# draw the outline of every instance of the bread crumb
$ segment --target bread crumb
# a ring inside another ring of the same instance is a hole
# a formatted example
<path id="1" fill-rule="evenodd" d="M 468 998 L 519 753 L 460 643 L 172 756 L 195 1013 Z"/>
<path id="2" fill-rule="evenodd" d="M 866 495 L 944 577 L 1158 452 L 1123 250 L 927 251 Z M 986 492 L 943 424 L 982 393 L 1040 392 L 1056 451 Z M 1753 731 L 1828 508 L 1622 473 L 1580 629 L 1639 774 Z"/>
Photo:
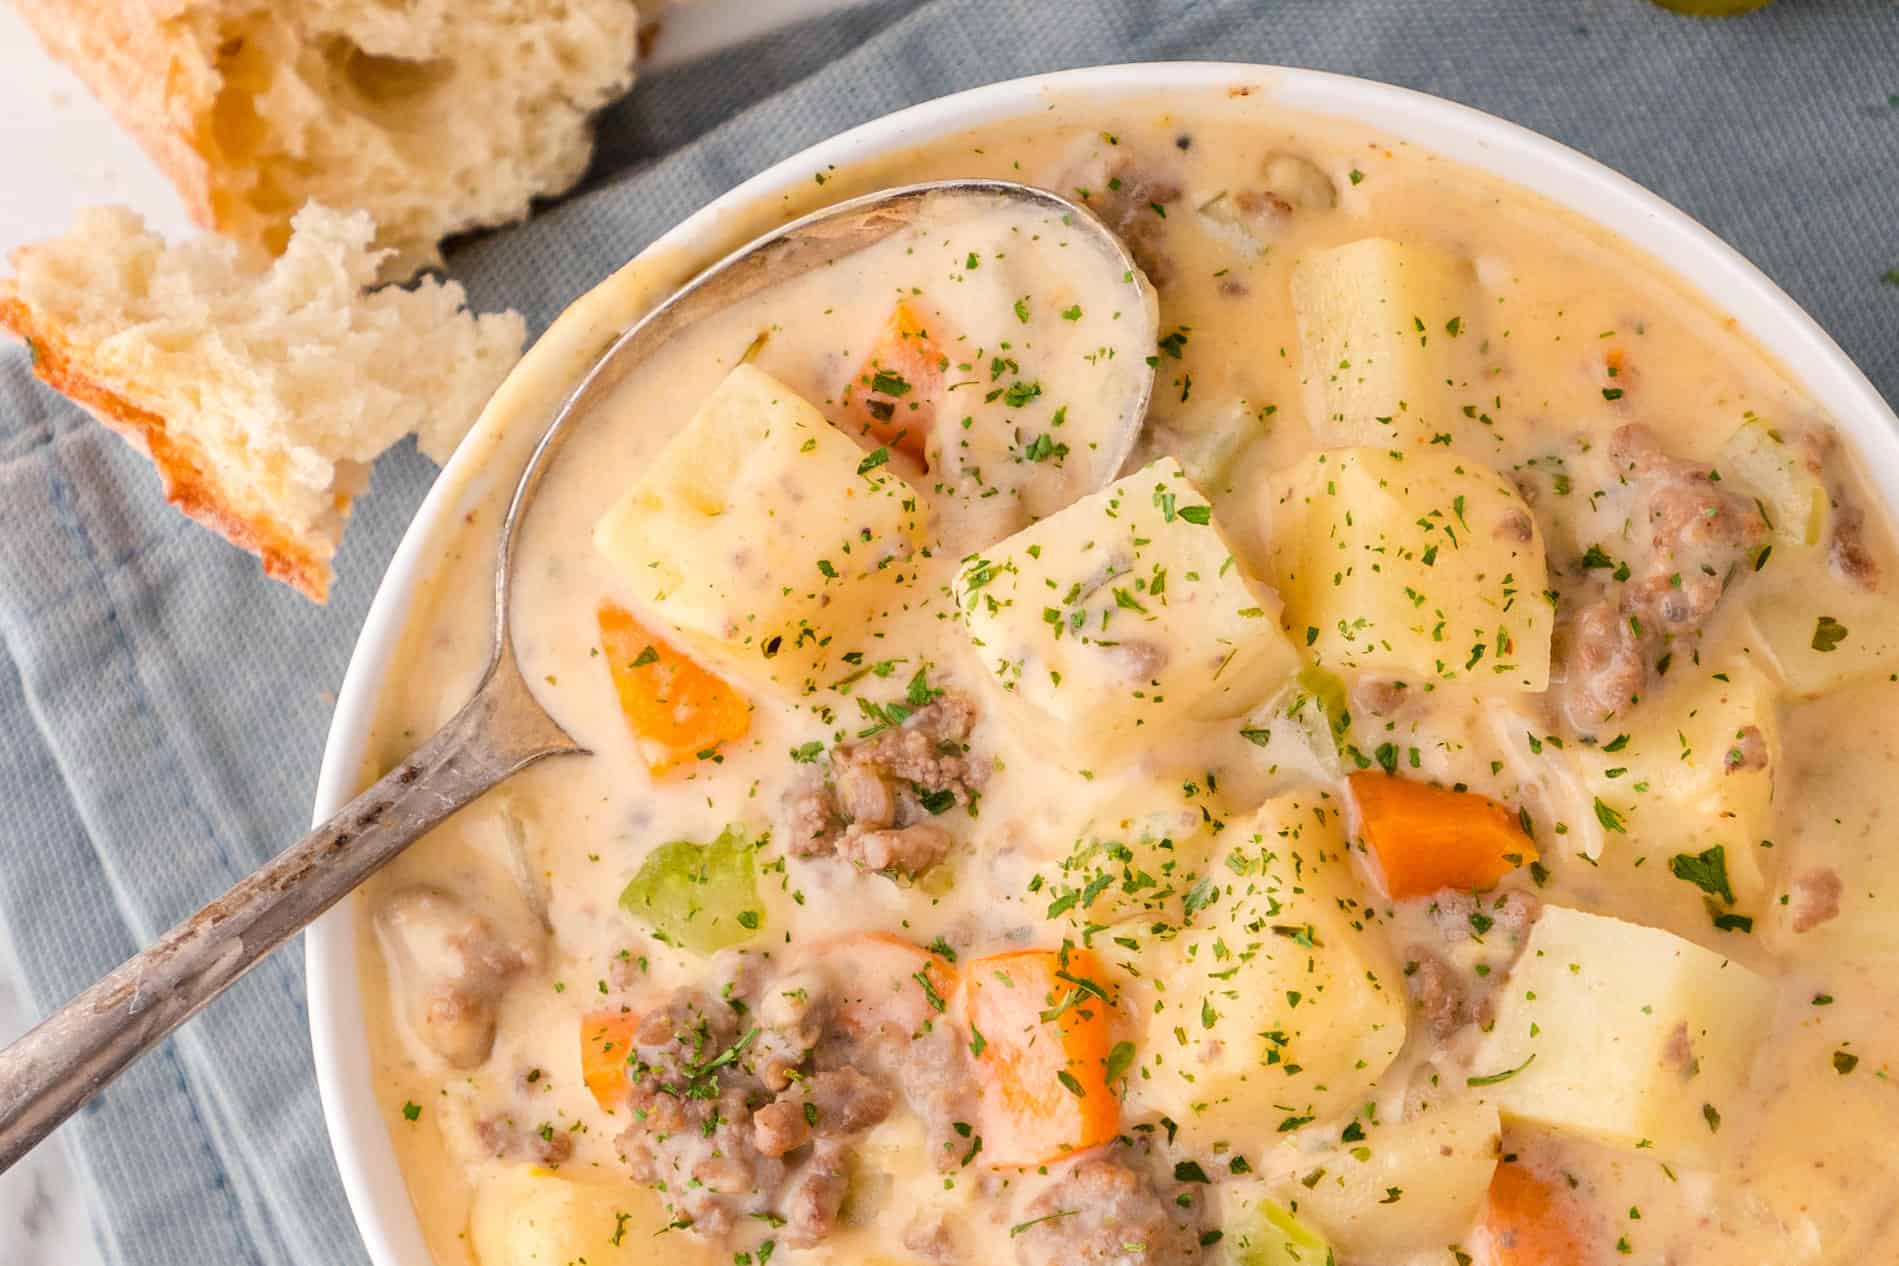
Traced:
<path id="1" fill-rule="evenodd" d="M 471 314 L 460 284 L 425 278 L 408 287 L 372 287 L 390 251 L 371 247 L 377 230 L 366 212 L 342 213 L 313 204 L 298 212 L 282 255 L 211 237 L 169 246 L 126 208 L 87 209 L 67 235 L 15 251 L 14 276 L 0 283 L 0 323 L 30 342 L 38 376 L 84 405 L 153 459 L 170 502 L 263 559 L 266 571 L 321 603 L 332 579 L 331 564 L 354 497 L 367 483 L 368 463 L 408 434 L 433 461 L 444 462 L 520 355 L 526 324 L 517 313 Z"/>

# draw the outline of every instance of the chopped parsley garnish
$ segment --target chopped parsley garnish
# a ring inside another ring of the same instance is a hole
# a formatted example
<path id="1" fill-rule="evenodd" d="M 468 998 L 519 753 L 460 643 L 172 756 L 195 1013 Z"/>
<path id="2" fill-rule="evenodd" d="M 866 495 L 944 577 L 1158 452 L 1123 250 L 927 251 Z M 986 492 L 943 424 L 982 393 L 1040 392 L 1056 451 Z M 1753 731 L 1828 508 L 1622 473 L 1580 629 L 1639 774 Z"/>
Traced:
<path id="1" fill-rule="evenodd" d="M 1002 398 L 1007 405 L 1013 408 L 1022 408 L 1042 394 L 1042 388 L 1038 381 L 1015 381 L 1004 392 Z"/>
<path id="2" fill-rule="evenodd" d="M 931 687 L 927 677 L 928 665 L 920 666 L 906 686 L 906 700 L 912 708 L 921 708 L 944 693 L 942 689 Z"/>
<path id="3" fill-rule="evenodd" d="M 1670 861 L 1670 870 L 1677 878 L 1693 884 L 1704 892 L 1721 898 L 1729 906 L 1736 901 L 1726 867 L 1724 845 L 1715 845 L 1697 854 L 1676 854 Z"/>
<path id="4" fill-rule="evenodd" d="M 1009 1236 L 1013 1238 L 1037 1225 L 1048 1222 L 1076 1216 L 1078 1210 L 1059 1210 L 1052 1213 L 1013 1225 L 1009 1231 Z"/>
<path id="5" fill-rule="evenodd" d="M 1615 560 L 1598 544 L 1593 544 L 1588 547 L 1581 561 L 1581 565 L 1586 569 L 1609 569 L 1615 567 Z"/>
<path id="6" fill-rule="evenodd" d="M 919 788 L 917 795 L 918 803 L 932 815 L 939 815 L 955 805 L 955 793 L 947 788 L 928 792 Z"/>
<path id="7" fill-rule="evenodd" d="M 860 462 L 857 468 L 857 474 L 861 476 L 867 474 L 873 470 L 888 463 L 890 455 L 887 447 L 880 447 L 865 456 Z"/>
<path id="8" fill-rule="evenodd" d="M 1495 1073 L 1478 1076 L 1467 1077 L 1466 1086 L 1474 1088 L 1495 1085 L 1509 1080 L 1529 1067 L 1537 1056 L 1533 1051 L 1522 1063 L 1515 1067 Z"/>
<path id="9" fill-rule="evenodd" d="M 1024 450 L 1024 457 L 1031 462 L 1040 463 L 1054 458 L 1058 465 L 1070 452 L 1068 444 L 1055 442 L 1051 435 L 1045 432 L 1036 436 Z"/>
<path id="10" fill-rule="evenodd" d="M 1189 919 L 1202 910 L 1213 904 L 1219 893 L 1218 886 L 1210 876 L 1201 879 L 1193 885 L 1185 895 L 1183 902 L 1184 912 Z"/>
<path id="11" fill-rule="evenodd" d="M 900 397 L 909 393 L 913 386 L 900 374 L 893 371 L 880 369 L 875 371 L 871 383 L 871 390 L 879 394 L 896 397 Z"/>
<path id="12" fill-rule="evenodd" d="M 1830 615 L 1823 615 L 1818 618 L 1811 642 L 1812 650 L 1821 653 L 1829 653 L 1835 650 L 1848 635 L 1848 629 Z"/>
<path id="13" fill-rule="evenodd" d="M 1105 1078 L 1111 1084 L 1126 1074 L 1133 1064 L 1136 1050 L 1132 1041 L 1123 1040 L 1116 1043 L 1110 1052 L 1105 1065 Z"/>
<path id="14" fill-rule="evenodd" d="M 946 1010 L 946 1002 L 934 985 L 926 968 L 915 973 L 912 978 L 917 981 L 922 989 L 927 1003 L 935 1012 L 942 1013 Z"/>

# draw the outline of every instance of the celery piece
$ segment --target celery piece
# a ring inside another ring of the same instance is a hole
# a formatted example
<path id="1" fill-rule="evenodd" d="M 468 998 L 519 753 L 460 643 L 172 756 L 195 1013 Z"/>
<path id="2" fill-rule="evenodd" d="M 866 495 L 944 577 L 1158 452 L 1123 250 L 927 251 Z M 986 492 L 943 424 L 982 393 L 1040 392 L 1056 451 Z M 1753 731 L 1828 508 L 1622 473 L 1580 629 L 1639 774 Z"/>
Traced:
<path id="1" fill-rule="evenodd" d="M 1742 424 L 1722 447 L 1716 461 L 1723 478 L 1739 484 L 1758 499 L 1762 512 L 1769 518 L 1777 544 L 1801 549 L 1818 545 L 1829 532 L 1830 500 L 1824 480 L 1807 466 L 1798 453 L 1761 419 L 1751 418 Z"/>
<path id="2" fill-rule="evenodd" d="M 1342 746 L 1350 721 L 1349 711 L 1344 683 L 1338 676 L 1324 669 L 1308 665 L 1297 674 L 1295 682 L 1314 702 L 1335 744 Z"/>
<path id="3" fill-rule="evenodd" d="M 1236 1224 L 1228 1228 L 1223 1238 L 1229 1266 L 1333 1266 L 1335 1254 L 1325 1238 L 1285 1208 L 1271 1200 L 1262 1198 L 1253 1203 Z"/>
<path id="4" fill-rule="evenodd" d="M 668 842 L 655 848 L 620 895 L 621 909 L 649 925 L 657 939 L 703 955 L 750 940 L 764 924 L 764 912 L 758 896 L 754 862 L 755 844 L 737 827 L 727 827 L 714 841 L 703 845 L 687 840 Z"/>

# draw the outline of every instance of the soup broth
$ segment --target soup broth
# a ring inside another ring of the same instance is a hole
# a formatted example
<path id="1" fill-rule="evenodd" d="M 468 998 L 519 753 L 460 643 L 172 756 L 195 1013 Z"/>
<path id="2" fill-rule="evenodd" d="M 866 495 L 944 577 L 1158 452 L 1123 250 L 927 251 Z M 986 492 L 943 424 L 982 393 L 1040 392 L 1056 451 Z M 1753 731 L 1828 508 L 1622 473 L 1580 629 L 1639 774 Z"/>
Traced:
<path id="1" fill-rule="evenodd" d="M 732 227 L 730 246 L 808 207 L 897 182 L 988 175 L 1050 188 L 1091 209 L 1129 244 L 1143 275 L 1107 272 L 1061 214 L 991 203 L 954 210 L 681 333 L 585 422 L 549 475 L 521 549 L 514 622 L 527 679 L 590 755 L 537 766 L 460 814 L 366 886 L 361 955 L 376 1091 L 431 1250 L 441 1266 L 635 1262 L 1271 1264 L 1842 1263 L 1899 1258 L 1899 1095 L 1886 1076 L 1896 1024 L 1882 807 L 1899 752 L 1899 643 L 1887 529 L 1843 445 L 1771 357 L 1652 259 L 1524 190 L 1360 128 L 1291 113 L 1237 87 L 1230 95 L 1106 106 L 1077 100 L 814 181 Z M 488 446 L 390 676 L 373 743 L 384 767 L 408 752 L 463 701 L 485 663 L 494 537 L 543 408 L 621 327 L 705 260 L 639 260 L 566 316 L 469 442 Z M 1148 372 L 1153 398 L 1132 439 L 1116 411 Z"/>

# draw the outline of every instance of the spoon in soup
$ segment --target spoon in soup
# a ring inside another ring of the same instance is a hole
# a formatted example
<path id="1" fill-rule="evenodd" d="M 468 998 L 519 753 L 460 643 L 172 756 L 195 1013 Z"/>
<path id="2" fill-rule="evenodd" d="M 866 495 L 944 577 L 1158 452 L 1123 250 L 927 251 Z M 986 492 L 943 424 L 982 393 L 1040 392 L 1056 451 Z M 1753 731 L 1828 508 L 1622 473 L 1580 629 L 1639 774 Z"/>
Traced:
<path id="1" fill-rule="evenodd" d="M 510 601 L 520 533 L 551 464 L 577 426 L 642 362 L 678 332 L 776 285 L 830 264 L 922 223 L 933 211 L 976 200 L 1028 206 L 1049 213 L 1082 240 L 1089 267 L 1102 267 L 1130 293 L 1126 311 L 1140 346 L 1153 347 L 1158 336 L 1156 295 L 1125 245 L 1087 209 L 1055 194 L 1013 182 L 971 179 L 918 184 L 872 193 L 827 207 L 769 232 L 708 268 L 620 334 L 557 408 L 521 473 L 504 520 L 494 576 L 494 610 L 490 658 L 473 696 L 432 738 L 316 829 L 0 1051 L 0 1173 L 9 1167 L 128 1066 L 274 950 L 436 825 L 512 775 L 550 756 L 587 753 L 537 701 L 518 665 L 511 633 Z M 1125 407 L 1097 420 L 1091 492 L 1116 477 L 1142 428 L 1152 384 L 1152 367 L 1128 376 Z"/>

